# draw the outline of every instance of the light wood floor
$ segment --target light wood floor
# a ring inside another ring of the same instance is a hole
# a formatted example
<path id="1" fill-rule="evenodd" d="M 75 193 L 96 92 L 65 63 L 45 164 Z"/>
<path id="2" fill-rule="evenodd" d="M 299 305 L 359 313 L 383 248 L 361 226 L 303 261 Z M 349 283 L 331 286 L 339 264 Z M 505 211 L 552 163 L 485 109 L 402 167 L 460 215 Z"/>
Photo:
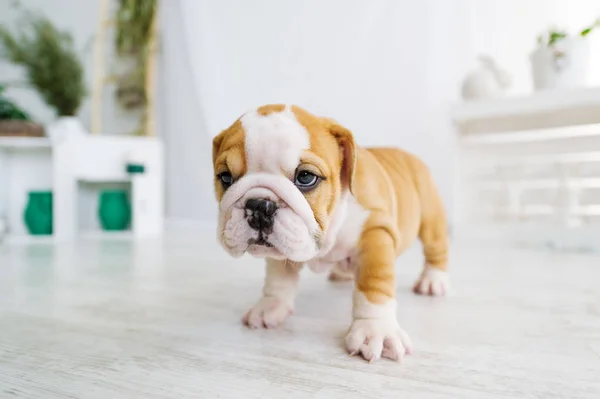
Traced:
<path id="1" fill-rule="evenodd" d="M 412 251 L 398 261 L 399 321 L 415 343 L 415 353 L 402 364 L 382 360 L 372 365 L 346 354 L 341 341 L 350 320 L 350 286 L 329 284 L 324 276 L 304 271 L 295 314 L 280 330 L 252 331 L 244 328 L 238 319 L 259 296 L 263 276 L 261 263 L 251 259 L 231 260 L 220 251 L 212 232 L 194 237 L 167 237 L 163 242 L 134 245 L 125 241 L 84 241 L 75 246 L 27 245 L 0 247 L 0 398 L 285 398 L 600 398 L 600 257 L 530 252 L 522 250 L 486 250 L 478 246 L 455 243 L 452 258 L 453 295 L 440 299 L 414 296 L 409 289 L 422 263 L 417 251 Z"/>

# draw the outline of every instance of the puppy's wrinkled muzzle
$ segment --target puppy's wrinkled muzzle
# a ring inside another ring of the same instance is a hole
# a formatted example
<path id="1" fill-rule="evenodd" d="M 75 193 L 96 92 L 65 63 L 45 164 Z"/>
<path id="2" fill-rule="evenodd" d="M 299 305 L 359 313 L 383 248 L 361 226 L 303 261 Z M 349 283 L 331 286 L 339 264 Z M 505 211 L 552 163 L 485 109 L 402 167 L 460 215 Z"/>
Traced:
<path id="1" fill-rule="evenodd" d="M 319 246 L 314 237 L 319 237 L 317 224 L 311 209 L 305 198 L 292 182 L 282 176 L 259 174 L 246 175 L 228 189 L 220 202 L 220 240 L 229 253 L 235 256 L 240 256 L 247 252 L 260 257 L 284 258 L 296 261 L 302 261 L 315 254 Z"/>

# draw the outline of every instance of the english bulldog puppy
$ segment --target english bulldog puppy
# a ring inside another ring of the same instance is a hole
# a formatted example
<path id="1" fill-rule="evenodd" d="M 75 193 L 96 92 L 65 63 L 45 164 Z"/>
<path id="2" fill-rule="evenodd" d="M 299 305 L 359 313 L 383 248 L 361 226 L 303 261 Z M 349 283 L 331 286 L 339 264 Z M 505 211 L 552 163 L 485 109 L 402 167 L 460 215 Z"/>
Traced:
<path id="1" fill-rule="evenodd" d="M 316 116 L 297 106 L 276 104 L 262 106 L 244 114 L 213 140 L 214 187 L 219 204 L 218 239 L 227 252 L 237 258 L 247 253 L 266 260 L 266 275 L 262 296 L 242 319 L 249 328 L 274 328 L 281 324 L 293 311 L 301 267 L 305 265 L 317 272 L 330 270 L 330 279 L 354 279 L 352 321 L 345 339 L 347 350 L 371 362 L 383 357 L 398 361 L 411 351 L 411 341 L 397 322 L 395 259 L 419 237 L 424 247 L 425 267 L 412 289 L 420 295 L 444 295 L 448 289 L 447 265 L 448 235 L 444 209 L 428 168 L 413 155 L 395 148 L 362 148 L 356 144 L 350 131 L 331 119 Z"/>

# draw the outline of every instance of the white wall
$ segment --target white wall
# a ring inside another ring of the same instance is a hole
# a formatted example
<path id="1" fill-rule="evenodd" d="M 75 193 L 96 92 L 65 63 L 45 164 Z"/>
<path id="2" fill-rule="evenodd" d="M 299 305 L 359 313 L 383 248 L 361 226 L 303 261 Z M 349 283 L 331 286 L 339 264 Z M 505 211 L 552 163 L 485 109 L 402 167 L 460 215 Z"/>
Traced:
<path id="1" fill-rule="evenodd" d="M 246 110 L 260 104 L 272 102 L 289 102 L 301 105 L 316 113 L 334 117 L 351 129 L 362 145 L 397 145 L 414 152 L 423 158 L 431 168 L 449 212 L 453 207 L 453 174 L 455 137 L 449 114 L 450 104 L 458 100 L 460 82 L 469 69 L 476 65 L 476 55 L 489 52 L 514 74 L 512 93 L 525 93 L 531 90 L 528 55 L 534 46 L 537 34 L 555 21 L 569 29 L 580 29 L 600 15 L 596 0 L 452 0 L 424 0 L 420 1 L 378 0 L 369 1 L 353 0 L 307 0 L 300 2 L 265 0 L 246 1 L 242 0 L 181 0 L 169 3 L 171 8 L 178 8 L 184 31 L 183 45 L 187 47 L 197 105 L 197 124 L 169 140 L 169 146 L 185 156 L 170 161 L 172 170 L 182 170 L 196 181 L 209 182 L 211 177 L 210 139 Z M 215 208 L 211 185 L 190 186 L 188 178 L 170 182 L 172 190 L 187 191 L 190 201 L 185 205 L 185 196 L 177 195 L 182 204 L 180 217 L 214 217 Z"/>
<path id="2" fill-rule="evenodd" d="M 446 202 L 451 207 L 452 178 L 448 164 L 451 160 L 451 136 L 445 119 L 443 125 L 432 120 L 432 115 L 440 115 L 440 98 L 447 100 L 455 95 L 454 78 L 457 73 L 449 47 L 461 33 L 452 16 L 460 17 L 459 12 L 447 2 L 429 0 L 425 1 L 306 1 L 298 2 L 262 0 L 249 2 L 241 0 L 209 1 L 181 0 L 183 21 L 201 115 L 210 138 L 226 127 L 243 112 L 260 104 L 276 102 L 295 103 L 315 113 L 334 117 L 353 131 L 358 142 L 363 145 L 394 145 L 403 147 L 422 156 L 432 168 Z M 194 166 L 207 172 L 209 179 L 211 166 L 209 152 L 202 149 L 204 156 L 194 160 Z M 210 149 L 210 140 L 204 139 L 206 149 Z M 203 189 L 211 191 L 212 187 L 208 184 Z"/>
<path id="3" fill-rule="evenodd" d="M 167 1 L 162 2 L 160 7 L 161 35 L 160 49 L 159 116 L 161 135 L 165 138 L 166 156 L 167 214 L 170 219 L 200 221 L 213 220 L 216 204 L 212 190 L 212 176 L 211 163 L 206 161 L 211 157 L 211 132 L 206 126 L 207 117 L 204 109 L 200 105 L 194 82 L 188 47 L 194 45 L 195 38 L 186 36 L 180 1 Z"/>

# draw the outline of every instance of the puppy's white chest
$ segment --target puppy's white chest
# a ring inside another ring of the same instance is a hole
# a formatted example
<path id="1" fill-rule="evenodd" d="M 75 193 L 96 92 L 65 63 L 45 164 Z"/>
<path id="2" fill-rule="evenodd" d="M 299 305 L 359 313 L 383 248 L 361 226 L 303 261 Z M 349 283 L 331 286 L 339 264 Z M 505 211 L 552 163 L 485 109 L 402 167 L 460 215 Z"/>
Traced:
<path id="1" fill-rule="evenodd" d="M 369 216 L 369 212 L 361 206 L 353 196 L 348 196 L 346 200 L 339 206 L 333 218 L 332 223 L 325 240 L 324 249 L 316 258 L 308 262 L 308 266 L 315 272 L 319 273 L 327 270 L 337 263 L 356 256 L 357 247 L 363 228 L 365 222 Z"/>

